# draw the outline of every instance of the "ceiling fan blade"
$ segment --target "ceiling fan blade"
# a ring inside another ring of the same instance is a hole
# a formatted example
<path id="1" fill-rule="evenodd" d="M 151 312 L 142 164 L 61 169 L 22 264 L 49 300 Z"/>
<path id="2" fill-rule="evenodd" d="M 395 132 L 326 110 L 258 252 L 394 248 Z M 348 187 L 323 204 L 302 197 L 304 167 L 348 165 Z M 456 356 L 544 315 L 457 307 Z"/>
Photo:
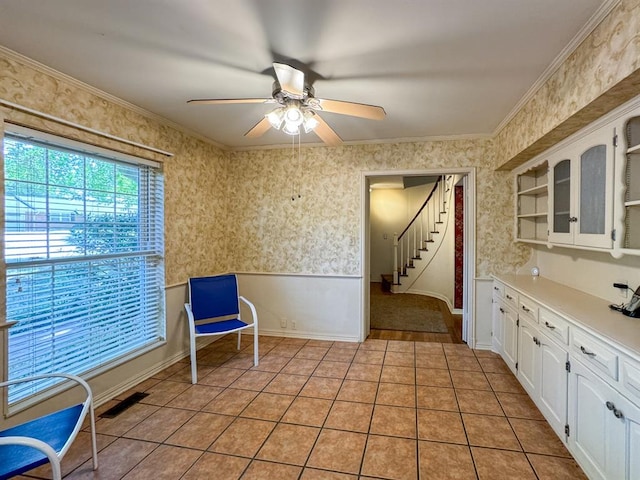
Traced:
<path id="1" fill-rule="evenodd" d="M 322 141 L 326 144 L 330 146 L 337 146 L 343 143 L 342 139 L 336 133 L 319 115 L 315 115 L 314 119 L 317 119 L 318 123 L 314 130 L 314 131 Z"/>
<path id="2" fill-rule="evenodd" d="M 379 106 L 344 101 L 323 99 L 315 99 L 319 105 L 318 110 L 334 113 L 353 116 L 375 120 L 382 120 L 386 115 L 385 109 Z"/>
<path id="3" fill-rule="evenodd" d="M 303 72 L 292 67 L 286 64 L 278 63 L 273 63 L 276 76 L 282 90 L 287 93 L 293 98 L 301 99 L 304 95 L 304 83 L 305 77 Z"/>
<path id="4" fill-rule="evenodd" d="M 276 100 L 269 98 L 246 98 L 242 99 L 192 99 L 187 101 L 187 103 L 198 104 L 244 104 L 267 103 L 274 103 Z"/>
<path id="5" fill-rule="evenodd" d="M 257 138 L 261 136 L 268 131 L 271 125 L 268 119 L 265 117 L 261 120 L 253 127 L 247 132 L 245 134 L 246 137 L 253 138 Z"/>

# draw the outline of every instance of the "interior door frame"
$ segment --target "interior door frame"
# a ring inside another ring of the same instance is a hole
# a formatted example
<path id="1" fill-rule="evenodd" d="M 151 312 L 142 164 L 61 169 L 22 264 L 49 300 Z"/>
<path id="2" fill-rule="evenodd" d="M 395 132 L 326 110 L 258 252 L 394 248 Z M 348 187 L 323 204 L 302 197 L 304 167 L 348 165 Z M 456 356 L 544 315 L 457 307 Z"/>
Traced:
<path id="1" fill-rule="evenodd" d="M 361 230 L 360 234 L 361 270 L 360 276 L 361 282 L 361 319 L 359 340 L 364 341 L 370 332 L 370 190 L 370 178 L 382 176 L 428 176 L 452 174 L 463 176 L 464 198 L 464 225 L 463 230 L 464 236 L 463 259 L 463 309 L 462 338 L 471 348 L 475 348 L 475 294 L 474 281 L 475 277 L 476 227 L 476 171 L 474 166 L 463 168 L 449 168 L 429 169 L 365 171 L 361 172 Z"/>

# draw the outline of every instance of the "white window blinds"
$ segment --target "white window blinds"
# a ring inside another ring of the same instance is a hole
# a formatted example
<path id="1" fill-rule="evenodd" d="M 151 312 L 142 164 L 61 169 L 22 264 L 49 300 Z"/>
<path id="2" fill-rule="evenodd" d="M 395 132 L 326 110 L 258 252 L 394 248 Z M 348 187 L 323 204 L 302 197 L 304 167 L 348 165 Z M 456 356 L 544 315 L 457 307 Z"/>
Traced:
<path id="1" fill-rule="evenodd" d="M 164 341 L 163 182 L 161 169 L 147 162 L 135 163 L 105 156 L 44 141 L 36 134 L 27 138 L 9 133 L 4 138 L 5 188 L 5 260 L 7 268 L 7 320 L 19 322 L 8 330 L 9 379 L 51 372 L 63 372 L 89 376 Z M 51 384 L 15 386 L 9 390 L 8 404 L 23 400 Z"/>

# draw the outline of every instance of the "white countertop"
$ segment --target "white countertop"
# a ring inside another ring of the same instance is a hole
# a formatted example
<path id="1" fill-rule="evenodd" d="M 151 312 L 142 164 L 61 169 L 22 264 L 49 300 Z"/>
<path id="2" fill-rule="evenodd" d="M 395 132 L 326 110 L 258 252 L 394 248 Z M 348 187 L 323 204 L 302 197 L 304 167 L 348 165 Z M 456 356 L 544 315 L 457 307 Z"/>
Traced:
<path id="1" fill-rule="evenodd" d="M 608 340 L 622 351 L 635 357 L 640 357 L 640 318 L 631 318 L 609 308 L 610 302 L 544 278 L 527 275 L 518 275 L 507 274 L 503 275 L 494 275 L 494 278 L 524 295 L 530 297 L 542 306 L 566 318 L 579 326 L 582 326 Z"/>

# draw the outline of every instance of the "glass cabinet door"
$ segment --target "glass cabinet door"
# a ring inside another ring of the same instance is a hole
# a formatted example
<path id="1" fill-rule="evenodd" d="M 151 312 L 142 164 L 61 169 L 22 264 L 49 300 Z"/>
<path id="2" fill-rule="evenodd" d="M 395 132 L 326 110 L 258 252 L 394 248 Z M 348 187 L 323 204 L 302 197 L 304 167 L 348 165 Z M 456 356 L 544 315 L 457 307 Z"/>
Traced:
<path id="1" fill-rule="evenodd" d="M 570 229 L 571 217 L 570 213 L 571 201 L 571 185 L 570 181 L 571 175 L 571 162 L 568 158 L 557 163 L 553 168 L 553 233 L 570 233 Z"/>
<path id="2" fill-rule="evenodd" d="M 579 219 L 579 230 L 580 234 L 596 234 L 601 235 L 605 233 L 605 219 L 606 221 L 605 209 L 607 205 L 606 198 L 606 187 L 607 183 L 606 166 L 606 145 L 597 145 L 590 148 L 583 153 L 580 158 L 580 194 Z"/>

